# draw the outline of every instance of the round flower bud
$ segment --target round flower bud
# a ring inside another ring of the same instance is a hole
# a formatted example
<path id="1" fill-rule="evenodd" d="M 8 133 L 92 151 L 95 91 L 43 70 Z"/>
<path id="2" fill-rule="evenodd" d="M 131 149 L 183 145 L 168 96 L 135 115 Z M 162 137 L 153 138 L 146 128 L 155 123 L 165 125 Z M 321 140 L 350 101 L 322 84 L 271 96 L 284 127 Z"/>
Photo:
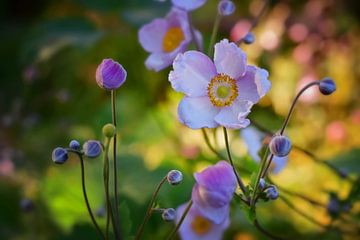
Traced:
<path id="1" fill-rule="evenodd" d="M 329 95 L 333 93 L 336 89 L 336 86 L 334 81 L 330 78 L 324 78 L 324 79 L 320 81 L 319 85 L 319 89 L 321 93 L 325 95 Z"/>
<path id="2" fill-rule="evenodd" d="M 168 180 L 169 184 L 173 185 L 177 185 L 182 182 L 183 177 L 182 173 L 180 171 L 176 170 L 172 170 L 168 172 L 167 177 L 167 182 Z"/>
<path id="3" fill-rule="evenodd" d="M 272 138 L 269 144 L 269 148 L 272 154 L 273 154 L 278 157 L 284 157 L 288 155 L 291 149 L 292 145 L 290 140 L 288 137 L 281 135 L 276 135 L 276 136 Z"/>
<path id="4" fill-rule="evenodd" d="M 102 206 L 103 207 L 99 207 L 96 211 L 95 213 L 97 217 L 102 218 L 106 215 L 106 208 Z"/>
<path id="5" fill-rule="evenodd" d="M 233 14 L 235 10 L 235 5 L 232 1 L 228 0 L 221 0 L 218 5 L 218 13 L 223 16 L 227 16 Z"/>
<path id="6" fill-rule="evenodd" d="M 111 59 L 104 59 L 100 65 L 98 67 L 96 71 L 96 80 L 98 85 L 102 88 L 108 90 L 114 90 L 118 88 L 125 82 L 127 74 L 126 70 L 122 67 L 122 65 L 115 61 Z"/>
<path id="7" fill-rule="evenodd" d="M 69 142 L 69 147 L 74 150 L 80 150 L 80 143 L 76 140 L 71 140 L 70 144 Z"/>
<path id="8" fill-rule="evenodd" d="M 243 42 L 246 44 L 250 44 L 254 43 L 255 39 L 255 37 L 253 33 L 252 32 L 248 32 L 250 33 L 247 33 L 243 39 Z"/>
<path id="9" fill-rule="evenodd" d="M 54 149 L 52 153 L 52 159 L 54 163 L 58 164 L 62 164 L 66 162 L 68 158 L 68 153 L 66 149 L 59 147 L 58 147 Z"/>
<path id="10" fill-rule="evenodd" d="M 93 140 L 88 140 L 88 141 L 84 143 L 83 148 L 84 154 L 89 158 L 94 158 L 98 157 L 101 153 L 102 151 L 102 147 L 99 141 Z"/>
<path id="11" fill-rule="evenodd" d="M 24 198 L 23 200 L 22 198 L 19 204 L 22 211 L 27 212 L 31 212 L 34 208 L 35 206 L 32 200 Z"/>
<path id="12" fill-rule="evenodd" d="M 264 179 L 262 178 L 260 178 L 259 185 L 259 189 L 262 190 L 265 188 L 266 183 Z"/>
<path id="13" fill-rule="evenodd" d="M 102 132 L 104 136 L 108 138 L 112 138 L 115 134 L 116 132 L 116 128 L 113 124 L 109 123 L 105 125 L 104 125 L 102 129 Z"/>
<path id="14" fill-rule="evenodd" d="M 279 193 L 276 187 L 277 186 L 271 185 L 265 190 L 266 196 L 266 197 L 270 199 L 271 200 L 275 200 L 279 197 Z"/>
<path id="15" fill-rule="evenodd" d="M 165 209 L 162 214 L 162 216 L 163 220 L 168 222 L 173 221 L 174 221 L 176 217 L 176 213 L 175 209 L 171 208 L 167 208 L 169 209 Z"/>

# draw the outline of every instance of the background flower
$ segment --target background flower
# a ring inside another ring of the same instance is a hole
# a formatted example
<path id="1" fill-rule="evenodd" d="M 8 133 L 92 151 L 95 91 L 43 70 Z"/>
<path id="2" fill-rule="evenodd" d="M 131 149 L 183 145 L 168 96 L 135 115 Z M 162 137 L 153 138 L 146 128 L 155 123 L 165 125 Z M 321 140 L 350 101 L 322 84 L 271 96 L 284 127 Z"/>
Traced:
<path id="1" fill-rule="evenodd" d="M 177 7 L 181 8 L 187 11 L 191 11 L 196 9 L 200 7 L 205 4 L 206 0 L 172 0 L 173 5 Z"/>

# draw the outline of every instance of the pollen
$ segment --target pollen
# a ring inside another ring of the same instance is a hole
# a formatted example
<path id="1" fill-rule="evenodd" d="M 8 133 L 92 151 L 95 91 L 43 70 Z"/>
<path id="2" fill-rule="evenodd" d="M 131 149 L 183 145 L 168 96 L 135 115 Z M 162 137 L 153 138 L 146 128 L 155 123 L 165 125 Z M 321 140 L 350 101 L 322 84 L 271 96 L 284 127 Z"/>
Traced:
<path id="1" fill-rule="evenodd" d="M 162 43 L 163 51 L 166 52 L 171 52 L 177 48 L 184 39 L 184 34 L 181 28 L 179 27 L 171 27 L 173 28 L 169 28 L 169 29 L 166 33 L 163 39 L 163 45 Z"/>
<path id="2" fill-rule="evenodd" d="M 220 74 L 216 76 L 210 81 L 210 82 L 207 89 L 208 95 L 212 104 L 217 107 L 221 107 L 230 106 L 238 96 L 238 88 L 236 84 L 236 81 L 229 76 L 225 74 Z"/>
<path id="3" fill-rule="evenodd" d="M 191 223 L 191 227 L 195 234 L 196 233 L 198 235 L 203 235 L 207 233 L 211 230 L 212 224 L 210 221 L 201 216 L 196 216 L 192 221 Z"/>

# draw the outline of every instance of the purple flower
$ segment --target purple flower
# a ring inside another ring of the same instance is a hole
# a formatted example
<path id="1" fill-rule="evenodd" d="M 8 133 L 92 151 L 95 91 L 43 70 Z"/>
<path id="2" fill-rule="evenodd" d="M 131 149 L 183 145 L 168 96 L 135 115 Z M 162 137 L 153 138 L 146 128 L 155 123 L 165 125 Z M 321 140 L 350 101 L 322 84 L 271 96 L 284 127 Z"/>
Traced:
<path id="1" fill-rule="evenodd" d="M 204 216 L 208 219 L 217 224 L 221 223 L 225 220 L 229 213 L 229 204 L 233 197 L 234 192 L 236 188 L 237 184 L 236 178 L 233 172 L 232 168 L 228 163 L 224 161 L 219 161 L 216 165 L 208 167 L 200 173 L 195 173 L 194 175 L 196 182 L 193 188 L 192 195 L 192 199 L 198 210 Z"/>
<path id="2" fill-rule="evenodd" d="M 197 51 L 188 51 L 177 56 L 173 64 L 174 70 L 170 72 L 169 79 L 175 91 L 184 93 L 185 96 L 180 103 L 178 109 L 179 120 L 184 124 L 193 129 L 206 128 L 214 128 L 220 126 L 236 129 L 247 127 L 250 123 L 247 117 L 253 104 L 257 103 L 268 91 L 271 85 L 268 79 L 268 73 L 266 70 L 253 66 L 246 65 L 246 54 L 234 43 L 230 43 L 226 38 L 215 45 L 214 64 L 208 57 L 202 53 Z"/>
<path id="3" fill-rule="evenodd" d="M 122 67 L 122 65 L 115 61 L 111 59 L 104 59 L 100 65 L 98 67 L 96 71 L 96 79 L 97 83 L 100 87 L 105 89 L 108 90 L 114 90 L 118 88 L 125 82 L 127 74 L 126 70 Z"/>
<path id="4" fill-rule="evenodd" d="M 229 216 L 229 211 L 227 211 L 227 215 L 226 219 L 222 222 L 218 224 L 214 223 L 203 215 L 199 210 L 195 204 L 190 209 L 181 226 L 179 232 L 181 239 L 186 240 L 218 240 L 222 239 L 222 235 L 230 223 Z M 186 208 L 186 203 L 177 208 L 176 218 L 176 222 L 178 223 Z"/>
<path id="5" fill-rule="evenodd" d="M 206 0 L 172 0 L 173 5 L 179 8 L 183 9 L 187 11 L 191 11 L 196 9 L 200 7 L 205 4 Z"/>
<path id="6" fill-rule="evenodd" d="M 259 162 L 261 161 L 261 157 L 259 156 L 259 152 L 263 144 L 262 143 L 264 139 L 266 136 L 265 134 L 252 127 L 248 127 L 248 128 L 241 130 L 240 136 L 244 141 L 248 148 L 248 152 L 251 157 L 256 161 Z M 288 161 L 288 156 L 282 157 L 280 157 L 274 156 L 272 162 L 274 166 L 274 167 L 272 171 L 275 175 L 276 174 L 283 170 L 283 169 L 286 165 Z"/>
<path id="7" fill-rule="evenodd" d="M 173 8 L 165 18 L 158 18 L 143 26 L 139 31 L 138 35 L 139 41 L 142 46 L 150 55 L 145 62 L 146 67 L 150 70 L 159 71 L 171 65 L 177 54 L 185 51 L 191 40 L 192 40 L 191 33 L 186 12 L 179 9 Z M 201 39 L 200 33 L 196 31 L 197 38 Z"/>

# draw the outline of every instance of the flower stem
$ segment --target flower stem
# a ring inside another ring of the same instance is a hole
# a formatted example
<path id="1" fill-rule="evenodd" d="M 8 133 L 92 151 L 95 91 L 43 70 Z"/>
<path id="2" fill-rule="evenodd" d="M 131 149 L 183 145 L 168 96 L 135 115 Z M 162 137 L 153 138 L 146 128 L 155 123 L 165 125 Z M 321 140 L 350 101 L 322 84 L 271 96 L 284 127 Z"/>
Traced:
<path id="1" fill-rule="evenodd" d="M 225 156 L 222 155 L 217 151 L 216 150 L 211 144 L 208 136 L 205 129 L 203 127 L 201 130 L 204 138 L 205 140 L 205 142 L 208 147 L 215 155 L 221 159 L 225 159 Z"/>
<path id="2" fill-rule="evenodd" d="M 203 50 L 200 43 L 198 41 L 196 37 L 195 30 L 194 26 L 193 25 L 190 12 L 187 12 L 188 23 L 189 25 L 192 38 L 193 43 L 194 42 L 196 50 L 202 52 Z"/>
<path id="3" fill-rule="evenodd" d="M 142 234 L 144 230 L 144 228 L 149 219 L 151 215 L 154 203 L 160 190 L 162 186 L 165 182 L 167 179 L 166 175 L 160 182 L 153 193 L 152 197 L 150 201 L 145 215 L 142 223 L 139 228 L 135 237 L 136 240 L 142 239 L 141 238 Z"/>
<path id="4" fill-rule="evenodd" d="M 242 192 L 246 195 L 246 190 L 245 186 L 240 177 L 239 177 L 234 164 L 232 158 L 231 154 L 230 149 L 228 138 L 227 130 L 224 126 L 223 128 L 224 136 L 225 140 L 226 148 L 228 156 L 229 161 L 232 167 L 238 183 L 240 188 L 241 188 Z"/>
<path id="5" fill-rule="evenodd" d="M 81 169 L 81 174 L 82 188 L 83 194 L 87 209 L 93 224 L 97 230 L 102 239 L 105 239 L 105 237 L 98 224 L 94 216 L 92 211 L 88 200 L 86 188 L 85 181 L 85 172 L 84 161 L 82 156 L 83 155 L 78 153 L 79 159 L 80 159 Z"/>
<path id="6" fill-rule="evenodd" d="M 190 209 L 193 203 L 193 202 L 194 201 L 190 200 L 186 208 L 179 221 L 167 239 L 168 240 L 172 240 L 175 236 L 182 224 Z"/>
<path id="7" fill-rule="evenodd" d="M 261 226 L 257 219 L 255 219 L 254 222 L 254 226 L 263 234 L 270 239 L 275 240 L 280 240 L 283 239 L 279 237 L 274 235 L 273 234 L 269 232 Z"/>
<path id="8" fill-rule="evenodd" d="M 119 205 L 118 196 L 118 187 L 117 168 L 117 133 L 115 132 L 113 139 L 113 168 L 114 186 L 115 206 L 114 205 L 115 210 L 116 220 L 116 224 L 119 228 L 120 225 L 119 214 L 118 203 Z M 112 90 L 111 92 L 111 96 L 112 116 L 112 123 L 115 127 L 115 129 L 117 125 L 116 114 L 116 90 Z M 116 239 L 121 239 L 121 238 L 120 231 L 116 237 Z"/>
<path id="9" fill-rule="evenodd" d="M 217 13 L 214 24 L 212 32 L 208 49 L 208 56 L 211 56 L 213 53 L 214 46 L 213 46 L 215 42 L 219 27 L 221 20 L 221 15 L 218 13 Z"/>
<path id="10" fill-rule="evenodd" d="M 261 161 L 259 170 L 257 176 L 254 188 L 253 194 L 251 198 L 251 206 L 255 206 L 257 197 L 256 196 L 258 188 L 262 174 L 264 168 L 266 163 L 267 155 L 268 157 L 269 148 L 267 147 L 265 152 L 263 156 Z"/>

